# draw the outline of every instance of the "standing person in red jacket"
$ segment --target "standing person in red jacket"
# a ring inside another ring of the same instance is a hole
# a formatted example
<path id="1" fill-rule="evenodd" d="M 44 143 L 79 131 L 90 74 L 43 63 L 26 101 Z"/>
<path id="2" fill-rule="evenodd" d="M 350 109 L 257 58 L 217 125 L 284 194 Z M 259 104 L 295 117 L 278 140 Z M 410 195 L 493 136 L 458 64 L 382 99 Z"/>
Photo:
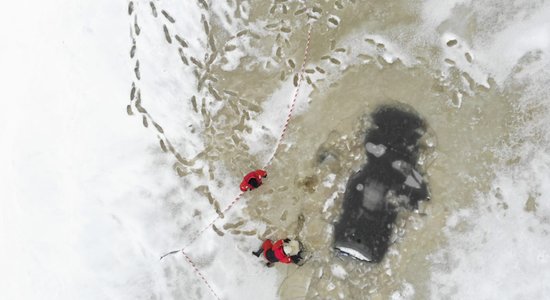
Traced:
<path id="1" fill-rule="evenodd" d="M 254 252 L 252 254 L 258 257 L 263 253 L 268 262 L 265 264 L 270 268 L 274 263 L 279 262 L 287 264 L 292 263 L 298 264 L 302 259 L 301 254 L 300 244 L 298 241 L 289 239 L 279 240 L 274 243 L 268 239 L 262 244 L 261 248 Z"/>

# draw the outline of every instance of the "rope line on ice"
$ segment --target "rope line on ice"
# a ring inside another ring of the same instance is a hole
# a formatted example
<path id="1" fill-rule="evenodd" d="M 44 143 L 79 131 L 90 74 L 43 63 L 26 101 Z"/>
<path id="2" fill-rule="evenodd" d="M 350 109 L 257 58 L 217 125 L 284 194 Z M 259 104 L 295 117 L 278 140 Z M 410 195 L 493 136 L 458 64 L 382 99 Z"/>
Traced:
<path id="1" fill-rule="evenodd" d="M 271 165 L 273 159 L 281 144 L 287 130 L 292 114 L 294 110 L 296 101 L 299 93 L 301 83 L 303 79 L 303 75 L 305 67 L 309 53 L 309 49 L 311 37 L 311 31 L 312 27 L 310 23 L 308 30 L 307 40 L 304 52 L 304 58 L 299 73 L 298 80 L 293 98 L 292 99 L 288 114 L 281 134 L 272 154 L 265 165 L 263 169 L 265 169 Z"/>
<path id="2" fill-rule="evenodd" d="M 218 296 L 209 283 L 202 273 L 188 255 L 182 250 L 182 253 L 191 266 L 194 268 L 195 273 L 199 276 L 209 289 L 212 294 L 216 297 L 216 299 L 220 300 L 222 299 Z"/>
<path id="3" fill-rule="evenodd" d="M 298 78 L 294 94 L 292 98 L 286 120 L 281 133 L 274 148 L 274 150 L 262 169 L 267 169 L 271 164 L 277 152 L 281 145 L 287 131 L 290 120 L 294 111 L 302 80 L 309 53 L 312 26 L 310 24 L 308 29 L 307 38 L 302 65 L 299 71 Z M 199 237 L 217 221 L 239 201 L 244 193 L 242 190 L 229 205 L 223 210 L 221 215 L 218 214 L 211 222 L 191 238 L 187 245 L 180 249 L 169 252 L 161 256 L 160 260 L 167 256 L 181 252 L 197 274 L 202 280 L 216 298 L 220 299 L 211 286 L 208 281 L 190 257 L 186 254 L 185 249 L 198 239 Z"/>

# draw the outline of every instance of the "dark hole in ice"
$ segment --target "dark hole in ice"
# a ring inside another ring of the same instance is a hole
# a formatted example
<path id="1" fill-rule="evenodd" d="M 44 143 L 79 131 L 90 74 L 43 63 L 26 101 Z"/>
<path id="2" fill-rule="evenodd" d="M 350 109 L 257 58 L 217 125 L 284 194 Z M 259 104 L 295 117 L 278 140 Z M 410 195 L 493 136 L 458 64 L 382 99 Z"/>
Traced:
<path id="1" fill-rule="evenodd" d="M 384 256 L 388 248 L 393 224 L 396 218 L 400 207 L 411 209 L 417 208 L 419 201 L 428 199 L 428 189 L 423 177 L 417 167 L 420 148 L 419 141 L 426 131 L 426 124 L 411 107 L 399 106 L 388 106 L 380 106 L 371 116 L 372 126 L 366 133 L 365 143 L 367 162 L 360 170 L 349 178 L 344 196 L 343 209 L 340 219 L 335 225 L 335 246 L 337 253 L 348 254 L 360 259 L 373 262 L 379 262 Z"/>

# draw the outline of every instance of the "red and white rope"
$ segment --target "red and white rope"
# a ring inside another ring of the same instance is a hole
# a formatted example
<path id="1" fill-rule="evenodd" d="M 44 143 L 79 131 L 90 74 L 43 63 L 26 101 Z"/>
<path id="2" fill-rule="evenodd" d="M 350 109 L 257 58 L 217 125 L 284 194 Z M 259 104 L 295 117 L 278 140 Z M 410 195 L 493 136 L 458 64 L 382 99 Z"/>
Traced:
<path id="1" fill-rule="evenodd" d="M 277 152 L 279 148 L 282 143 L 284 137 L 294 110 L 297 98 L 299 93 L 304 71 L 308 57 L 309 53 L 309 49 L 311 37 L 311 30 L 312 28 L 310 24 L 308 31 L 306 46 L 304 52 L 304 58 L 299 72 L 298 79 L 296 87 L 295 92 L 290 105 L 289 110 L 283 129 L 272 154 L 266 163 L 263 169 L 266 169 L 271 163 Z"/>
<path id="2" fill-rule="evenodd" d="M 263 168 L 264 169 L 271 165 L 272 161 L 276 154 L 283 140 L 293 113 L 299 92 L 305 68 L 309 53 L 312 26 L 310 24 L 307 35 L 307 40 L 304 52 L 304 58 L 299 72 L 298 79 L 294 95 L 291 101 L 288 114 L 280 136 L 277 142 L 273 152 Z M 186 246 L 183 247 L 179 250 L 172 251 L 162 256 L 161 259 L 169 255 L 181 252 L 194 269 L 195 271 L 207 286 L 216 299 L 220 300 L 219 296 L 215 292 L 207 280 L 184 250 L 200 237 L 201 235 L 217 221 L 239 201 L 244 193 L 241 191 L 231 203 L 215 218 L 205 227 L 192 237 Z"/>
<path id="3" fill-rule="evenodd" d="M 219 215 L 215 218 L 206 226 L 191 238 L 187 245 L 180 250 L 182 251 L 189 246 L 199 237 L 209 228 L 217 221 L 222 217 Z M 244 193 L 244 192 L 241 191 L 235 199 L 223 210 L 221 215 L 225 215 L 226 212 L 237 202 L 238 202 Z"/>
<path id="4" fill-rule="evenodd" d="M 203 281 L 207 286 L 212 294 L 217 298 L 215 299 L 221 300 L 220 298 L 215 292 L 204 276 L 200 271 L 195 264 L 186 253 L 182 250 L 181 251 L 182 253 L 186 259 L 191 265 L 194 269 L 196 273 L 200 276 Z"/>

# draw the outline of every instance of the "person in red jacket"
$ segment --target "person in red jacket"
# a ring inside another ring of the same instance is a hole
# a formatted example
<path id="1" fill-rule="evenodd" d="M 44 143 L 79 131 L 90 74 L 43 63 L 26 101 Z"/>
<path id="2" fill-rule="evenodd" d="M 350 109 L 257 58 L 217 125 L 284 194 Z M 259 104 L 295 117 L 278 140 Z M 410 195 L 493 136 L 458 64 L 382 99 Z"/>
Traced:
<path id="1" fill-rule="evenodd" d="M 267 172 L 263 170 L 259 169 L 254 171 L 253 171 L 244 176 L 244 177 L 240 185 L 240 187 L 241 191 L 245 192 L 246 191 L 252 190 L 259 187 L 262 183 L 262 179 L 267 177 Z"/>
<path id="2" fill-rule="evenodd" d="M 298 264 L 302 260 L 300 243 L 298 241 L 289 239 L 279 240 L 274 243 L 268 239 L 262 244 L 261 248 L 254 252 L 252 254 L 258 257 L 263 253 L 264 256 L 268 262 L 265 264 L 270 268 L 274 263 L 279 262 L 286 264 L 293 263 Z"/>

